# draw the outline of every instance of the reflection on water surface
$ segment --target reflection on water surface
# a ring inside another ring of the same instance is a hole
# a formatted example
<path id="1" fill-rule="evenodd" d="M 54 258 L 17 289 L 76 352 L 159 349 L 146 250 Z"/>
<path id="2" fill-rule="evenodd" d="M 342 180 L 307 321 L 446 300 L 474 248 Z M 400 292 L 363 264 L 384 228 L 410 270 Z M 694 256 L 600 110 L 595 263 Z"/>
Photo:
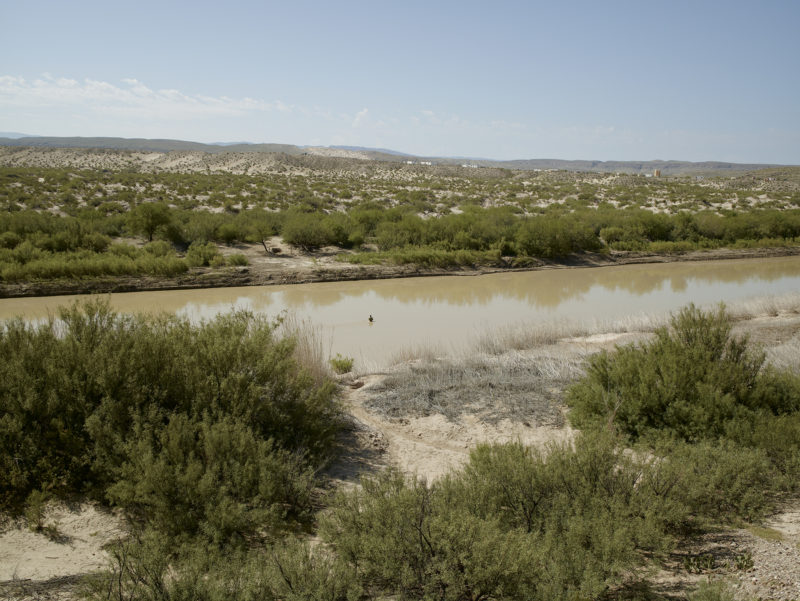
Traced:
<path id="1" fill-rule="evenodd" d="M 123 312 L 173 312 L 195 318 L 207 318 L 234 307 L 274 315 L 287 309 L 323 328 L 323 335 L 331 340 L 331 351 L 353 356 L 363 364 L 377 367 L 400 348 L 425 344 L 459 346 L 486 329 L 559 320 L 613 319 L 640 313 L 663 313 L 690 303 L 705 304 L 800 291 L 800 256 L 767 259 L 634 265 L 616 267 L 561 269 L 476 276 L 434 277 L 258 287 L 111 294 L 112 307 Z M 0 320 L 19 315 L 31 319 L 43 317 L 60 305 L 82 297 L 48 297 L 0 300 Z M 367 317 L 374 314 L 376 322 L 370 326 Z"/>

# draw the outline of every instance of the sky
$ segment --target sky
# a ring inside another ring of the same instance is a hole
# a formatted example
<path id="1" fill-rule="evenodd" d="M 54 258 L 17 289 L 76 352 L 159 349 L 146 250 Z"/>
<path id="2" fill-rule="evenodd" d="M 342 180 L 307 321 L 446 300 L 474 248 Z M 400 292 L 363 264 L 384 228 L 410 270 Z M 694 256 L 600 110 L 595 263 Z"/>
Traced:
<path id="1" fill-rule="evenodd" d="M 237 141 L 386 148 L 418 155 L 514 159 L 673 160 L 800 164 L 800 0 L 597 1 L 341 0 L 336 2 L 228 0 L 224 1 L 0 0 L 0 131 L 50 136 L 107 136 L 178 139 L 212 143 Z"/>

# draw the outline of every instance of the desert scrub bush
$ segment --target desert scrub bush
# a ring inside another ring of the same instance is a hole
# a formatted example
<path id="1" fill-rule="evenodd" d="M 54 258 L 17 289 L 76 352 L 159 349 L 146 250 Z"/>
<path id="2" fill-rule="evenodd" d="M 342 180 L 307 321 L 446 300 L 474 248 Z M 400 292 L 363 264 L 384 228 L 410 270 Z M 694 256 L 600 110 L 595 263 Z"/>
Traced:
<path id="1" fill-rule="evenodd" d="M 174 248 L 169 242 L 162 240 L 150 242 L 143 246 L 144 251 L 156 257 L 162 257 L 174 255 Z"/>
<path id="2" fill-rule="evenodd" d="M 187 250 L 185 259 L 187 264 L 191 267 L 209 266 L 216 258 L 220 256 L 218 248 L 213 242 L 204 242 L 206 243 L 193 242 Z"/>
<path id="3" fill-rule="evenodd" d="M 361 489 L 338 495 L 322 526 L 324 534 L 332 543 L 337 555 L 349 565 L 372 597 L 393 596 L 415 599 L 431 598 L 452 600 L 514 597 L 524 592 L 523 587 L 535 564 L 528 535 L 522 532 L 502 529 L 496 520 L 485 520 L 471 514 L 460 504 L 453 504 L 442 484 L 429 484 L 417 479 L 407 481 L 400 472 L 390 471 L 362 482 Z"/>
<path id="4" fill-rule="evenodd" d="M 96 601 L 106 601 L 111 598 L 132 601 L 173 601 L 180 599 L 199 601 L 308 601 L 354 601 L 366 598 L 351 568 L 326 549 L 290 538 L 281 540 L 264 549 L 220 549 L 201 545 L 186 545 L 177 550 L 164 534 L 149 530 L 114 544 L 109 550 L 110 560 L 108 569 L 86 578 L 84 588 L 86 598 Z"/>
<path id="5" fill-rule="evenodd" d="M 249 264 L 247 257 L 243 254 L 239 253 L 235 253 L 227 256 L 227 261 L 228 265 L 235 266 L 245 266 Z"/>
<path id="6" fill-rule="evenodd" d="M 666 432 L 689 442 L 722 437 L 741 421 L 750 423 L 763 411 L 777 416 L 800 410 L 800 399 L 795 395 L 791 376 L 777 377 L 775 370 L 764 370 L 764 354 L 748 348 L 747 338 L 734 338 L 731 333 L 731 320 L 723 307 L 711 312 L 704 312 L 691 305 L 672 316 L 670 326 L 656 330 L 654 340 L 638 346 L 620 347 L 614 353 L 602 352 L 589 361 L 587 375 L 569 390 L 567 398 L 572 423 L 581 428 L 603 425 L 614 427 L 632 440 Z"/>
<path id="7" fill-rule="evenodd" d="M 295 340 L 275 337 L 274 324 L 248 313 L 231 313 L 197 325 L 176 317 L 132 317 L 115 314 L 101 301 L 60 309 L 59 318 L 37 326 L 18 320 L 5 323 L 0 330 L 0 399 L 4 405 L 0 425 L 0 487 L 3 505 L 13 505 L 35 489 L 49 488 L 55 496 L 85 491 L 120 504 L 142 519 L 171 532 L 201 533 L 213 540 L 247 535 L 259 524 L 274 525 L 287 517 L 301 519 L 308 512 L 308 495 L 313 479 L 308 471 L 329 456 L 338 427 L 338 410 L 333 382 L 314 380 L 293 357 Z"/>
<path id="8" fill-rule="evenodd" d="M 150 253 L 134 249 L 132 256 L 116 253 L 97 253 L 89 251 L 81 251 L 58 253 L 51 253 L 43 251 L 35 257 L 23 262 L 14 261 L 4 262 L 0 255 L 0 279 L 11 282 L 30 280 L 68 278 L 75 279 L 84 279 L 108 276 L 143 275 L 173 276 L 186 272 L 188 268 L 184 261 L 175 256 L 156 256 Z"/>
<path id="9" fill-rule="evenodd" d="M 473 450 L 467 467 L 431 484 L 390 471 L 362 481 L 362 488 L 338 493 L 328 511 L 321 516 L 321 533 L 340 561 L 347 563 L 367 594 L 372 597 L 427 598 L 459 600 L 486 599 L 574 600 L 597 597 L 625 579 L 653 553 L 665 552 L 671 541 L 662 515 L 667 508 L 672 516 L 679 510 L 663 491 L 637 485 L 652 465 L 626 456 L 611 436 L 591 436 L 577 441 L 575 447 L 561 446 L 542 453 L 517 444 L 483 445 Z"/>
<path id="10" fill-rule="evenodd" d="M 656 445 L 655 453 L 660 459 L 653 467 L 651 477 L 662 486 L 671 486 L 671 499 L 683 508 L 683 521 L 671 519 L 670 528 L 684 532 L 709 523 L 714 524 L 734 522 L 739 519 L 755 520 L 763 516 L 771 506 L 770 491 L 776 488 L 776 471 L 763 449 L 742 447 L 731 440 L 717 441 L 704 441 L 694 444 L 673 441 Z"/>
<path id="11" fill-rule="evenodd" d="M 168 205 L 162 202 L 143 202 L 132 209 L 128 214 L 128 227 L 133 232 L 147 237 L 148 241 L 152 242 L 154 235 L 158 230 L 167 226 L 170 222 L 172 218 L 172 211 Z"/>
<path id="12" fill-rule="evenodd" d="M 200 534 L 218 544 L 242 540 L 259 529 L 278 530 L 286 520 L 304 520 L 310 513 L 311 491 L 315 483 L 312 469 L 300 454 L 276 447 L 271 439 L 259 439 L 246 424 L 232 418 L 213 419 L 207 416 L 199 421 L 177 413 L 157 434 L 136 424 L 122 451 L 126 458 L 118 470 L 118 479 L 106 490 L 107 497 L 120 506 L 132 508 L 140 513 L 146 524 L 173 537 Z"/>
<path id="13" fill-rule="evenodd" d="M 415 265 L 444 268 L 462 266 L 493 265 L 502 264 L 500 251 L 496 249 L 487 251 L 455 250 L 443 250 L 426 247 L 407 247 L 388 251 L 370 252 L 338 255 L 336 260 L 357 264 L 376 264 Z"/>
<path id="14" fill-rule="evenodd" d="M 658 469 L 663 485 L 676 488 L 672 498 L 684 507 L 685 511 L 701 521 L 724 522 L 739 519 L 756 519 L 769 509 L 774 491 L 796 488 L 800 465 L 800 379 L 797 374 L 764 366 L 764 354 L 748 348 L 747 339 L 731 336 L 731 320 L 723 308 L 707 313 L 690 305 L 672 317 L 670 327 L 657 330 L 653 342 L 619 348 L 613 353 L 603 352 L 590 359 L 587 374 L 567 392 L 571 423 L 588 430 L 607 429 L 618 431 L 630 441 L 642 441 L 647 452 L 661 458 Z M 675 529 L 693 526 L 690 522 L 673 522 Z"/>
<path id="15" fill-rule="evenodd" d="M 519 228 L 515 239 L 518 250 L 529 256 L 553 258 L 562 257 L 574 252 L 587 251 L 595 251 L 602 248 L 602 243 L 592 227 L 576 218 L 568 217 L 555 217 L 548 215 L 525 220 Z"/>
<path id="16" fill-rule="evenodd" d="M 337 352 L 337 355 L 329 360 L 329 363 L 333 369 L 335 373 L 340 374 L 344 374 L 352 371 L 354 360 L 353 358 L 343 356 Z"/>
<path id="17" fill-rule="evenodd" d="M 28 496 L 25 503 L 24 515 L 28 526 L 30 530 L 37 532 L 44 530 L 45 526 L 44 522 L 47 508 L 47 504 L 50 499 L 47 491 L 37 490 L 33 490 Z"/>
<path id="18" fill-rule="evenodd" d="M 219 268 L 225 266 L 227 262 L 224 257 L 220 254 L 215 254 L 211 259 L 208 264 L 211 268 Z"/>

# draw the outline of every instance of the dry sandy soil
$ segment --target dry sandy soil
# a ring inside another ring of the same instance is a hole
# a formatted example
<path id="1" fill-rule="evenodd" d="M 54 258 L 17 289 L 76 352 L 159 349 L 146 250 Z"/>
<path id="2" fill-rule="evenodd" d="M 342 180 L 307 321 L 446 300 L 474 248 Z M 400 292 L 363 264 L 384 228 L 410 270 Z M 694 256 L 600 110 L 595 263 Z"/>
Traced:
<path id="1" fill-rule="evenodd" d="M 553 373 L 543 385 L 557 393 L 533 405 L 527 413 L 483 419 L 480 412 L 470 411 L 447 417 L 441 414 L 391 416 L 377 409 L 376 399 L 387 393 L 382 383 L 392 376 L 392 371 L 380 374 L 349 374 L 340 379 L 350 424 L 345 435 L 343 457 L 327 472 L 332 486 L 357 486 L 359 477 L 393 465 L 408 474 L 434 480 L 466 463 L 471 449 L 480 442 L 518 441 L 537 446 L 570 442 L 574 434 L 564 420 L 554 420 L 546 404 L 563 414 L 563 408 L 557 399 L 565 380 Z M 796 499 L 788 502 L 760 528 L 736 529 L 710 534 L 700 540 L 680 546 L 650 582 L 654 593 L 680 600 L 703 578 L 724 578 L 734 583 L 739 597 L 787 600 L 800 598 L 800 504 Z M 119 516 L 89 504 L 50 506 L 44 524 L 54 527 L 51 534 L 31 532 L 21 520 L 7 520 L 0 529 L 0 599 L 72 599 L 78 595 L 80 575 L 101 569 L 107 559 L 103 546 L 124 534 L 124 522 Z M 527 355 L 514 352 L 513 361 L 541 361 L 543 352 L 560 357 L 563 365 L 572 365 L 598 350 L 646 337 L 647 333 L 628 332 L 557 340 L 545 349 L 532 349 Z M 748 333 L 755 342 L 782 352 L 800 345 L 800 317 L 796 313 L 779 313 L 738 322 L 736 331 Z M 711 554 L 715 566 L 698 574 L 686 570 L 686 558 L 699 558 Z M 749 553 L 753 565 L 746 572 L 726 566 Z M 413 362 L 398 366 L 395 370 L 409 369 Z"/>

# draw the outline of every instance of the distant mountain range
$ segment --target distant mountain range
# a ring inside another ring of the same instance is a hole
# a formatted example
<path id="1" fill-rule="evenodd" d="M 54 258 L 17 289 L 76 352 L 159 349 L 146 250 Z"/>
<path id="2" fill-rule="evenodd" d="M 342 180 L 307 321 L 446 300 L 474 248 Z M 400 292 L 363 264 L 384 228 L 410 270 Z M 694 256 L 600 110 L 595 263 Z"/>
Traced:
<path id="1" fill-rule="evenodd" d="M 526 159 L 502 161 L 483 159 L 444 157 L 421 157 L 392 150 L 353 146 L 341 146 L 319 147 L 284 144 L 261 144 L 243 142 L 207 144 L 180 140 L 103 137 L 58 137 L 32 136 L 11 132 L 0 132 L 0 146 L 16 146 L 58 148 L 89 148 L 162 153 L 181 151 L 189 151 L 211 153 L 283 153 L 289 155 L 319 155 L 366 160 L 419 163 L 423 161 L 443 165 L 460 165 L 472 167 L 486 167 L 522 170 L 560 170 L 605 173 L 652 174 L 657 168 L 664 175 L 681 175 L 738 173 L 771 167 L 782 166 L 773 164 L 746 164 L 711 161 L 703 162 L 673 161 L 612 161 L 537 159 Z"/>
<path id="2" fill-rule="evenodd" d="M 0 138 L 10 138 L 12 139 L 38 137 L 27 134 L 15 132 L 0 132 Z"/>

